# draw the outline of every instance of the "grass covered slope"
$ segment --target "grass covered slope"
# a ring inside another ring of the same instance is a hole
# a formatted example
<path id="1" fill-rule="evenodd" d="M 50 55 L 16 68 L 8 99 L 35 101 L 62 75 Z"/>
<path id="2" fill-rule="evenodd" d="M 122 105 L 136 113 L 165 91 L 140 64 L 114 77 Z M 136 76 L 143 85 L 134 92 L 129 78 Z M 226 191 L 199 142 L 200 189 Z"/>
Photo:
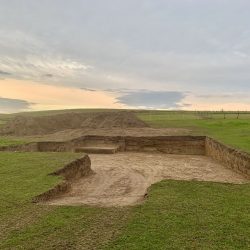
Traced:
<path id="1" fill-rule="evenodd" d="M 239 119 L 237 119 L 237 114 L 226 114 L 226 119 L 224 119 L 224 115 L 219 113 L 210 115 L 209 112 L 206 117 L 197 116 L 197 113 L 193 112 L 180 112 L 158 111 L 150 111 L 146 112 L 138 112 L 138 117 L 152 126 L 155 127 L 165 128 L 166 127 L 187 128 L 191 130 L 193 134 L 201 134 L 211 136 L 228 145 L 250 152 L 250 114 L 240 114 Z"/>
<path id="2" fill-rule="evenodd" d="M 52 187 L 60 181 L 60 177 L 50 176 L 46 175 L 66 164 L 80 155 L 72 153 L 5 153 L 1 152 L 0 155 L 0 224 L 0 249 L 100 249 L 99 246 L 104 244 L 116 236 L 128 215 L 128 209 L 108 209 L 84 207 L 61 207 L 40 205 L 31 203 L 32 197 L 41 193 Z"/>
<path id="3" fill-rule="evenodd" d="M 80 155 L 72 153 L 11 153 L 1 152 L 0 157 L 0 209 L 0 249 L 248 249 L 250 245 L 249 239 L 250 231 L 250 185 L 236 185 L 200 182 L 172 181 L 163 181 L 154 185 L 150 189 L 148 199 L 142 204 L 134 207 L 118 208 L 97 208 L 85 206 L 72 207 L 66 206 L 61 207 L 40 205 L 31 203 L 32 197 L 45 191 L 59 182 L 61 178 L 46 175 Z"/>

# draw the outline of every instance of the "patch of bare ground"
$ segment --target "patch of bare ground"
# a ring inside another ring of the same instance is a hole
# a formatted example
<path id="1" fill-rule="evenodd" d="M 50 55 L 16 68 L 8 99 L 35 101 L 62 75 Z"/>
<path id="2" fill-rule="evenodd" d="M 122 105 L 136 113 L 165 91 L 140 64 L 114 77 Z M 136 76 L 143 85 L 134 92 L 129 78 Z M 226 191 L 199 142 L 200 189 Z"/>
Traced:
<path id="1" fill-rule="evenodd" d="M 143 200 L 149 186 L 164 179 L 187 180 L 207 181 L 227 183 L 234 183 L 238 184 L 250 182 L 245 177 L 219 164 L 210 158 L 205 156 L 177 155 L 170 155 L 158 153 L 129 153 L 127 152 L 110 155 L 91 155 L 92 167 L 91 167 L 95 174 L 83 179 L 77 180 L 72 184 L 72 188 L 70 192 L 47 202 L 47 204 L 56 205 L 74 205 L 85 204 L 89 205 L 110 207 L 115 206 L 120 206 L 135 205 Z"/>
<path id="2" fill-rule="evenodd" d="M 14 117 L 14 118 L 6 123 L 0 130 L 0 135 L 10 139 L 19 139 L 27 141 L 65 141 L 77 138 L 86 135 L 111 136 L 153 136 L 176 135 L 186 135 L 191 133 L 191 131 L 187 129 L 177 128 L 151 128 L 144 122 L 137 117 L 133 111 L 113 111 L 111 112 L 105 112 L 71 113 L 43 116 L 39 117 L 19 116 Z"/>
<path id="3" fill-rule="evenodd" d="M 27 136 L 23 136 L 20 138 L 26 141 L 66 141 L 88 135 L 107 136 L 131 136 L 135 137 L 148 136 L 165 136 L 184 135 L 188 135 L 192 132 L 188 129 L 176 128 L 157 128 L 144 127 L 140 128 L 128 128 L 124 129 L 120 128 L 104 129 L 93 129 L 89 128 L 81 129 L 69 129 L 61 131 L 55 133 L 40 135 Z M 14 137 L 12 136 L 8 138 L 18 139 L 17 135 Z"/>
<path id="4" fill-rule="evenodd" d="M 62 131 L 69 129 L 73 130 L 76 129 L 105 129 L 118 128 L 122 129 L 131 128 L 138 128 L 147 127 L 148 125 L 137 117 L 133 112 L 125 111 L 114 111 L 114 112 L 72 113 L 68 113 L 46 116 L 33 117 L 25 116 L 17 116 L 12 119 L 5 124 L 0 130 L 0 135 L 26 136 L 35 135 L 43 135 L 57 132 Z"/>

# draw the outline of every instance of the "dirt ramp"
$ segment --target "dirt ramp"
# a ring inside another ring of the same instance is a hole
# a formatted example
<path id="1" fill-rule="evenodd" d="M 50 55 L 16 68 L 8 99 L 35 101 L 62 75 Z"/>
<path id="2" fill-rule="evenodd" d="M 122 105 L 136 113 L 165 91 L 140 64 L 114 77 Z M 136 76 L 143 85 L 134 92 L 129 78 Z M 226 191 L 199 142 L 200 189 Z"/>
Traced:
<path id="1" fill-rule="evenodd" d="M 33 198 L 33 202 L 44 202 L 59 197 L 64 194 L 68 193 L 72 188 L 72 183 L 77 180 L 81 179 L 81 178 L 89 176 L 94 173 L 91 168 L 91 163 L 90 159 L 88 155 L 84 155 L 84 156 L 71 162 L 60 169 L 50 174 L 51 175 L 57 175 L 62 176 L 64 177 L 64 181 L 60 183 L 51 189 Z"/>
<path id="2" fill-rule="evenodd" d="M 136 116 L 133 112 L 125 111 L 121 111 L 115 112 L 106 112 L 84 113 L 67 113 L 55 115 L 37 117 L 17 116 L 11 120 L 0 130 L 0 134 L 5 135 L 25 136 L 34 135 L 43 135 L 50 134 L 70 129 L 84 129 L 88 128 L 93 129 L 100 129 L 123 128 L 137 128 L 148 127 L 145 123 L 136 117 Z"/>

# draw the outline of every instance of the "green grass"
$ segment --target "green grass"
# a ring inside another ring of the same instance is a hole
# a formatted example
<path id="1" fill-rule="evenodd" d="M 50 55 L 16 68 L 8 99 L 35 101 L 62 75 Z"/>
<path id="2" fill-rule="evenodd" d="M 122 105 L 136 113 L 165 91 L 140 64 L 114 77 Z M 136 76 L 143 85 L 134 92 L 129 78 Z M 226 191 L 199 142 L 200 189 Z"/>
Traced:
<path id="1" fill-rule="evenodd" d="M 176 181 L 163 181 L 152 186 L 149 193 L 149 199 L 142 205 L 136 207 L 133 211 L 133 215 L 122 234 L 113 242 L 105 249 L 206 249 L 249 249 L 250 245 L 250 212 L 250 185 L 228 185 L 215 183 Z"/>
<path id="2" fill-rule="evenodd" d="M 193 134 L 206 135 L 211 136 L 231 146 L 250 152 L 250 113 L 240 115 L 239 119 L 234 118 L 237 117 L 232 114 L 228 114 L 225 120 L 222 114 L 219 113 L 212 116 L 214 118 L 205 119 L 199 118 L 195 112 L 177 112 L 155 111 L 149 112 L 142 112 L 137 114 L 139 118 L 145 121 L 154 127 L 169 128 L 167 127 L 184 128 L 190 129 L 192 135 Z"/>
<path id="3" fill-rule="evenodd" d="M 80 154 L 70 153 L 5 153 L 1 152 L 0 155 L 0 222 L 0 249 L 97 249 L 115 236 L 124 224 L 128 216 L 128 208 L 122 209 L 108 209 L 84 207 L 61 207 L 32 204 L 31 198 L 47 190 L 62 180 L 62 179 L 46 175 L 62 166 L 71 160 L 78 158 Z"/>
<path id="4" fill-rule="evenodd" d="M 47 175 L 80 155 L 71 153 L 20 153 L 0 152 L 0 249 L 133 249 L 137 250 L 155 249 L 226 249 L 250 249 L 250 184 L 239 185 L 204 182 L 167 180 L 153 185 L 149 191 L 149 196 L 143 204 L 134 207 L 116 208 L 97 208 L 86 206 L 50 206 L 34 204 L 31 201 L 33 197 L 47 190 L 60 182 L 61 178 Z M 236 119 L 235 114 L 226 114 L 226 120 L 221 113 L 203 115 L 202 117 L 195 112 L 141 111 L 136 114 L 142 119 L 155 127 L 170 127 L 189 128 L 192 134 L 202 134 L 211 136 L 227 144 L 250 152 L 250 114 L 241 114 L 240 119 Z M 21 144 L 25 141 L 1 137 L 0 146 Z M 69 112 L 65 111 L 50 111 L 25 113 L 24 115 L 39 116 Z M 13 117 L 13 115 L 0 115 L 0 126 Z M 74 110 L 74 112 L 88 112 L 93 110 Z"/>
<path id="5" fill-rule="evenodd" d="M 13 139 L 5 137 L 0 137 L 0 146 L 10 146 L 19 145 L 27 143 L 27 141 L 19 139 Z"/>
<path id="6" fill-rule="evenodd" d="M 0 120 L 0 126 L 4 125 L 6 122 L 5 120 Z"/>
<path id="7" fill-rule="evenodd" d="M 144 249 L 249 249 L 250 245 L 249 237 L 250 233 L 250 184 L 238 185 L 199 182 L 177 181 L 163 181 L 152 186 L 149 191 L 149 198 L 142 204 L 134 207 L 118 208 L 96 208 L 85 206 L 72 207 L 68 206 L 51 206 L 31 204 L 32 197 L 45 191 L 62 180 L 58 177 L 46 175 L 62 166 L 69 161 L 76 158 L 80 154 L 70 153 L 12 153 L 0 152 L 0 158 L 0 249 Z"/>
<path id="8" fill-rule="evenodd" d="M 198 135 L 209 135 L 231 146 L 250 152 L 250 112 L 240 112 L 239 119 L 237 119 L 237 112 L 225 112 L 226 118 L 224 120 L 224 113 L 220 112 L 206 112 L 172 111 L 140 111 L 135 111 L 139 118 L 145 121 L 154 127 L 158 127 L 165 128 L 169 127 L 182 128 L 187 128 L 191 130 L 191 134 Z M 7 122 L 9 120 L 17 115 L 32 116 L 39 116 L 61 114 L 69 112 L 82 113 L 92 112 L 115 111 L 111 109 L 76 109 L 72 110 L 56 110 L 32 112 L 26 112 L 15 114 L 0 114 L 0 126 Z M 9 138 L 0 138 L 0 146 L 20 144 L 24 143 L 24 140 Z"/>

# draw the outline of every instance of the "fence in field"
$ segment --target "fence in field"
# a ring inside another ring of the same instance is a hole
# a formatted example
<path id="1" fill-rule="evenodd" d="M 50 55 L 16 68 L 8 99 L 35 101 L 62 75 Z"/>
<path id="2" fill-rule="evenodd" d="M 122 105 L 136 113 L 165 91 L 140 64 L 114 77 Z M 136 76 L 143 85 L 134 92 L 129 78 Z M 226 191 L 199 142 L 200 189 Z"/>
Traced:
<path id="1" fill-rule="evenodd" d="M 195 111 L 197 118 L 204 119 L 220 119 L 218 118 L 225 119 L 237 119 L 246 118 L 250 118 L 250 112 L 236 111 L 232 112 L 228 111 Z"/>
<path id="2" fill-rule="evenodd" d="M 222 111 L 224 110 L 218 111 L 175 111 L 177 110 L 173 111 L 164 110 L 166 111 L 160 110 L 146 110 L 144 114 L 155 116 L 153 115 L 159 115 L 168 116 L 169 119 L 174 119 L 178 120 L 187 119 L 237 119 L 250 119 L 250 111 Z"/>

